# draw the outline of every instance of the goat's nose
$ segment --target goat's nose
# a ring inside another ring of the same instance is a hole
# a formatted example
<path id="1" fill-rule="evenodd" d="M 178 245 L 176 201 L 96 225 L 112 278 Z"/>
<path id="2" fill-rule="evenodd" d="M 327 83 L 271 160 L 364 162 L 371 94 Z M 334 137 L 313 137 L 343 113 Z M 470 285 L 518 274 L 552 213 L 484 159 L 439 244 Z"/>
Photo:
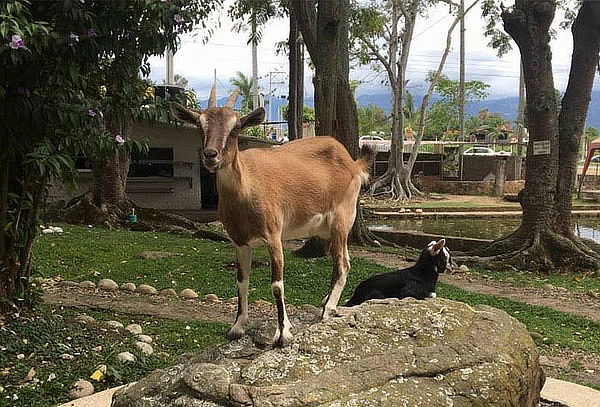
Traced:
<path id="1" fill-rule="evenodd" d="M 203 154 L 206 159 L 212 159 L 216 158 L 218 154 L 217 150 L 213 149 L 207 149 L 205 150 L 204 150 Z"/>

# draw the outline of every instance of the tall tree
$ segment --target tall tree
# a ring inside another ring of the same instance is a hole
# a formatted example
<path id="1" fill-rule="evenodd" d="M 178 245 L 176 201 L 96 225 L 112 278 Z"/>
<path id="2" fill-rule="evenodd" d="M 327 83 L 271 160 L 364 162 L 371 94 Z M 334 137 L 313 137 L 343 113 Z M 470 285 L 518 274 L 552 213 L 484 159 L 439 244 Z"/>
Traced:
<path id="1" fill-rule="evenodd" d="M 26 298 L 31 267 L 33 242 L 39 229 L 39 215 L 46 196 L 49 180 L 72 180 L 74 173 L 74 158 L 83 151 L 90 156 L 121 151 L 126 135 L 115 136 L 113 126 L 121 116 L 128 118 L 128 112 L 117 112 L 115 107 L 137 94 L 140 89 L 137 78 L 140 67 L 147 73 L 147 57 L 154 53 L 161 53 L 168 44 L 174 46 L 179 30 L 189 30 L 217 3 L 207 0 L 186 1 L 183 9 L 177 5 L 184 2 L 159 3 L 152 0 L 91 2 L 74 2 L 70 0 L 11 0 L 0 3 L 0 78 L 0 312 L 6 311 L 13 305 L 22 303 L 13 300 Z M 134 70 L 136 81 L 128 84 L 120 82 L 119 69 L 124 69 L 123 78 Z M 133 61 L 123 57 L 132 49 L 136 50 Z M 126 62 L 138 62 L 130 67 Z M 121 88 L 110 88 L 117 83 Z M 107 66 L 114 68 L 108 73 Z"/>
<path id="2" fill-rule="evenodd" d="M 392 107 L 392 139 L 387 171 L 371 185 L 371 193 L 375 195 L 383 194 L 401 200 L 410 199 L 414 194 L 421 195 L 420 191 L 412 184 L 411 176 L 424 129 L 417 130 L 417 139 L 413 147 L 409 161 L 405 163 L 403 156 L 404 144 L 403 140 L 406 114 L 406 70 L 417 17 L 438 2 L 429 0 L 372 0 L 366 3 L 356 1 L 354 5 L 352 32 L 354 38 L 355 54 L 361 63 L 370 65 L 375 69 L 385 71 L 387 84 L 390 88 Z M 448 32 L 446 46 L 441 58 L 440 70 L 430 74 L 430 84 L 436 86 L 438 81 L 442 78 L 441 74 L 450 48 L 452 32 L 462 17 L 457 11 L 458 5 L 450 1 L 444 1 L 449 4 L 455 15 L 455 19 Z M 431 85 L 420 109 L 423 120 L 418 122 L 423 124 L 432 91 Z M 465 15 L 478 2 L 474 1 L 466 10 Z"/>
<path id="3" fill-rule="evenodd" d="M 291 6 L 294 10 L 305 44 L 315 69 L 313 80 L 315 95 L 316 135 L 321 136 L 333 136 L 347 148 L 352 157 L 356 158 L 359 152 L 358 137 L 358 114 L 349 78 L 350 63 L 349 52 L 349 22 L 350 0 L 291 0 Z M 366 227 L 359 202 L 357 202 L 357 217 L 350 236 L 351 240 L 358 243 L 372 242 L 372 238 Z"/>
<path id="4" fill-rule="evenodd" d="M 550 28 L 555 16 L 557 0 L 516 0 L 514 6 L 501 12 L 489 7 L 486 11 L 487 17 L 501 16 L 504 28 L 520 49 L 526 91 L 526 115 L 530 138 L 527 150 L 525 187 L 518 196 L 524 212 L 521 225 L 513 234 L 493 243 L 481 252 L 486 262 L 492 265 L 504 265 L 508 263 L 525 268 L 546 271 L 556 268 L 568 270 L 585 269 L 597 270 L 600 266 L 600 256 L 583 241 L 573 235 L 571 224 L 572 197 L 577 165 L 577 156 L 591 96 L 592 85 L 598 66 L 600 50 L 600 1 L 586 0 L 582 2 L 571 27 L 573 38 L 573 51 L 568 84 L 562 100 L 559 115 L 555 94 L 550 43 L 551 37 Z M 502 39 L 502 33 L 494 31 L 494 41 L 504 47 L 509 45 L 508 39 Z"/>
<path id="5" fill-rule="evenodd" d="M 290 26 L 288 39 L 289 59 L 289 85 L 288 98 L 289 102 L 288 115 L 288 131 L 290 140 L 301 138 L 303 129 L 302 124 L 304 101 L 304 51 L 302 37 L 298 24 L 297 18 L 293 8 L 289 8 L 289 22 Z"/>

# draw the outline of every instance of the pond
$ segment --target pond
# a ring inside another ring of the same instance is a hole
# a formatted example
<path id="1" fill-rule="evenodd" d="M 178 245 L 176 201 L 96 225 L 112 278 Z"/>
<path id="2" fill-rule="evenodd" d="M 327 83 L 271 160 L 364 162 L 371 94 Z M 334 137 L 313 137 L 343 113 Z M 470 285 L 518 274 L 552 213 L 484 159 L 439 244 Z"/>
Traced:
<path id="1" fill-rule="evenodd" d="M 520 224 L 520 219 L 514 218 L 485 218 L 485 214 L 482 212 L 482 218 L 478 219 L 451 218 L 395 219 L 389 218 L 369 219 L 370 226 L 388 230 L 413 231 L 449 236 L 478 238 L 489 239 L 497 239 L 508 234 L 516 229 Z M 573 227 L 577 236 L 588 238 L 600 243 L 600 218 L 578 218 L 575 225 Z"/>

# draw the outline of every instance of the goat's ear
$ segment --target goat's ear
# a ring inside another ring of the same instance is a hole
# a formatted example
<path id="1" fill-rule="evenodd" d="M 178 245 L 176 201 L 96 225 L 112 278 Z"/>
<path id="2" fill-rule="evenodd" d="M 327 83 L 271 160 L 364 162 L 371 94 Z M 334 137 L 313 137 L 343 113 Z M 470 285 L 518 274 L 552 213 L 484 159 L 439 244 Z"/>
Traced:
<path id="1" fill-rule="evenodd" d="M 265 118 L 265 110 L 262 106 L 240 119 L 241 130 L 254 126 L 261 124 Z"/>
<path id="2" fill-rule="evenodd" d="M 445 239 L 441 239 L 435 243 L 432 247 L 431 250 L 433 255 L 437 255 L 445 246 L 446 242 Z"/>
<path id="3" fill-rule="evenodd" d="M 195 125 L 197 125 L 199 118 L 199 112 L 187 108 L 178 103 L 174 102 L 169 102 L 169 106 L 172 114 L 179 120 Z"/>

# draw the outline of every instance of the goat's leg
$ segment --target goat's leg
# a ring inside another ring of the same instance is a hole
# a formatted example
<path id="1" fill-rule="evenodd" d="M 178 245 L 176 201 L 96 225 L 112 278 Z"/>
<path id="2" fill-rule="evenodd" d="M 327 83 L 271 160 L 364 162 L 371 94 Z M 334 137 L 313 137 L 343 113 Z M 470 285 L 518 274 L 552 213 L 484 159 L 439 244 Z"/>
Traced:
<path id="1" fill-rule="evenodd" d="M 273 345 L 280 347 L 286 346 L 293 337 L 290 331 L 291 325 L 287 316 L 285 304 L 284 283 L 283 279 L 284 261 L 282 245 L 281 240 L 277 239 L 268 242 L 268 247 L 270 255 L 272 276 L 272 293 L 276 303 L 278 320 L 277 327 L 273 340 Z"/>
<path id="2" fill-rule="evenodd" d="M 237 271 L 238 306 L 236 320 L 234 324 L 228 332 L 227 337 L 229 340 L 233 340 L 241 338 L 245 332 L 244 328 L 248 321 L 248 300 L 249 276 L 251 268 L 252 256 L 252 250 L 250 246 L 235 246 L 236 255 L 238 264 Z"/>
<path id="3" fill-rule="evenodd" d="M 347 247 L 347 233 L 339 232 L 332 234 L 330 253 L 332 257 L 333 263 L 332 280 L 329 294 L 326 298 L 326 302 L 323 307 L 322 320 L 326 320 L 335 314 L 338 303 L 342 292 L 345 286 L 347 277 L 350 267 L 349 257 Z"/>

